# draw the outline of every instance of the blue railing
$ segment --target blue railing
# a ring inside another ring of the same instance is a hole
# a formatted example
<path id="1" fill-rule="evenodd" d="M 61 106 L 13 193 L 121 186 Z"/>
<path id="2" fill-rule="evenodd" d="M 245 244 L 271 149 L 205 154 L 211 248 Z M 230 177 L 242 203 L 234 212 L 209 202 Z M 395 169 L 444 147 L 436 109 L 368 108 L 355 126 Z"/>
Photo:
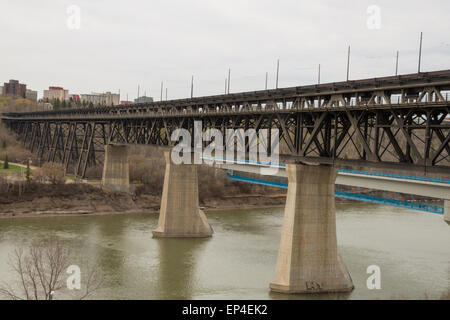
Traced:
<path id="1" fill-rule="evenodd" d="M 256 184 L 273 187 L 288 189 L 288 183 L 282 182 L 281 180 L 279 181 L 275 181 L 259 179 L 241 176 L 236 175 L 229 173 L 227 173 L 228 177 L 233 180 L 243 182 Z"/>
<path id="2" fill-rule="evenodd" d="M 425 204 L 407 201 L 398 200 L 372 196 L 373 195 L 357 194 L 346 192 L 339 191 L 335 190 L 335 196 L 341 198 L 354 200 L 391 206 L 411 209 L 413 210 L 422 211 L 444 215 L 444 208 L 439 206 Z"/>
<path id="3" fill-rule="evenodd" d="M 444 214 L 444 208 L 439 206 L 425 204 L 399 200 L 383 198 L 370 195 L 362 194 L 358 194 L 346 192 L 335 190 L 335 196 L 341 198 L 348 199 L 365 202 L 404 208 L 415 210 L 439 214 Z M 280 179 L 280 181 L 276 181 L 266 180 L 242 176 L 235 175 L 229 172 L 227 174 L 229 178 L 235 181 L 250 183 L 267 186 L 288 189 L 288 183 L 284 182 Z"/>

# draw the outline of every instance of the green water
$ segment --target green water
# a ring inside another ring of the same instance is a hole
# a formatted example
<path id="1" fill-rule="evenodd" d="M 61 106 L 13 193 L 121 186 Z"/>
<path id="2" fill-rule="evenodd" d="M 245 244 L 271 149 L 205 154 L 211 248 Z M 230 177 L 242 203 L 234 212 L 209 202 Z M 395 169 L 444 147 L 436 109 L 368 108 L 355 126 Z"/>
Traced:
<path id="1" fill-rule="evenodd" d="M 17 246 L 29 244 L 32 240 L 54 236 L 63 239 L 73 250 L 75 265 L 81 258 L 98 265 L 105 278 L 103 287 L 91 297 L 99 299 L 318 299 L 326 298 L 363 299 L 405 298 L 412 299 L 438 298 L 450 288 L 450 228 L 443 220 L 442 216 L 396 208 L 366 204 L 337 204 L 337 231 L 339 250 L 353 278 L 355 289 L 351 294 L 292 295 L 270 293 L 268 287 L 274 276 L 282 222 L 283 209 L 269 209 L 211 212 L 206 215 L 216 234 L 210 239 L 153 239 L 151 231 L 157 227 L 157 216 L 151 214 L 7 219 L 0 219 L 0 280 L 11 282 L 14 277 L 7 263 L 8 256 Z M 378 265 L 381 269 L 381 290 L 369 290 L 365 284 L 369 275 L 365 272 L 369 265 Z"/>

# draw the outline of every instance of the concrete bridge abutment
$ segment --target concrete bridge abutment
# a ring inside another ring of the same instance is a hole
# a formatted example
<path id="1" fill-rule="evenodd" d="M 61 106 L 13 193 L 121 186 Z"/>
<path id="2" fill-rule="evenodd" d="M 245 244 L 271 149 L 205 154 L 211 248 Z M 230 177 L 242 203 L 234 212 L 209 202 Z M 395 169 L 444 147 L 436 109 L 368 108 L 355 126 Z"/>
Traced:
<path id="1" fill-rule="evenodd" d="M 212 227 L 210 226 L 204 213 L 199 207 L 197 165 L 191 164 L 181 164 L 177 165 L 172 162 L 170 157 L 171 151 L 164 151 L 164 155 L 166 163 L 163 191 L 158 226 L 153 232 L 153 237 L 187 237 L 210 237 L 213 233 Z"/>
<path id="2" fill-rule="evenodd" d="M 348 292 L 354 289 L 353 282 L 347 269 L 337 251 L 335 204 L 334 190 L 337 173 L 336 168 L 325 166 L 310 166 L 295 164 L 287 164 L 287 171 L 289 182 L 280 244 L 274 280 L 269 286 L 272 291 L 284 293 L 310 293 L 333 292 Z"/>
<path id="3" fill-rule="evenodd" d="M 130 188 L 129 177 L 129 168 L 128 151 L 128 147 L 124 145 L 105 145 L 105 158 L 102 179 L 102 186 L 108 189 L 119 191 L 129 192 Z"/>
<path id="4" fill-rule="evenodd" d="M 450 226 L 450 200 L 444 200 L 444 221 L 448 223 Z"/>

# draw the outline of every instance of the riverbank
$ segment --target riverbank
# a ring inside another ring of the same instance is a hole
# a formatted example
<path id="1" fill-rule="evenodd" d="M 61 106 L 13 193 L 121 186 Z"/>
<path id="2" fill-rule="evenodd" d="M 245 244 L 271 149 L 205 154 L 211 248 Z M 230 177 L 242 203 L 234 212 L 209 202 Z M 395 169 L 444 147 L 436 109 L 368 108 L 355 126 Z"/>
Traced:
<path id="1" fill-rule="evenodd" d="M 139 195 L 106 190 L 94 185 L 73 183 L 69 185 L 38 184 L 30 186 L 28 190 L 20 194 L 16 193 L 6 193 L 0 195 L 0 218 L 19 217 L 35 217 L 68 215 L 72 216 L 118 214 L 146 213 L 153 214 L 159 212 L 161 199 L 160 195 L 143 194 Z M 239 194 L 241 195 L 224 196 L 220 198 L 202 199 L 200 206 L 206 211 L 276 207 L 283 206 L 285 202 L 285 194 Z"/>

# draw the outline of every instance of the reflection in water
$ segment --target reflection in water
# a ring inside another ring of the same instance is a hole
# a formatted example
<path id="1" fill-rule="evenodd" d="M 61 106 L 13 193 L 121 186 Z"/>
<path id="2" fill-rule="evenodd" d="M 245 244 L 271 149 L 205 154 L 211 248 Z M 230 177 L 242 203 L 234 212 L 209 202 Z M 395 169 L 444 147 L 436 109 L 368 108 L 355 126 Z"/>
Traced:
<path id="1" fill-rule="evenodd" d="M 91 243 L 95 243 L 97 245 L 89 246 L 90 251 L 87 255 L 91 257 L 96 257 L 90 261 L 103 270 L 107 270 L 114 273 L 115 283 L 123 283 L 126 275 L 126 272 L 124 264 L 124 256 L 120 248 L 124 247 L 129 226 L 128 219 L 113 219 L 113 216 L 107 217 L 107 222 L 102 219 L 98 219 L 93 225 L 89 239 Z"/>
<path id="2" fill-rule="evenodd" d="M 408 298 L 413 299 L 438 298 L 450 289 L 450 229 L 440 216 L 401 209 L 367 204 L 337 204 L 337 233 L 339 250 L 355 284 L 355 291 L 346 294 L 290 295 L 271 293 L 268 287 L 273 278 L 278 251 L 283 214 L 283 208 L 271 209 L 212 212 L 206 214 L 215 231 L 213 237 L 208 239 L 154 239 L 151 232 L 157 225 L 157 215 L 149 214 L 9 219 L 0 219 L 0 273 L 2 280 L 9 282 L 13 276 L 7 265 L 8 255 L 17 246 L 54 235 L 62 239 L 72 248 L 75 255 L 99 265 L 105 277 L 105 287 L 92 298 L 115 299 L 369 299 Z M 377 264 L 381 269 L 381 290 L 370 290 L 366 288 L 367 266 Z"/>
<path id="3" fill-rule="evenodd" d="M 179 239 L 161 238 L 155 240 L 157 241 L 159 257 L 159 270 L 157 284 L 155 289 L 162 298 L 177 299 L 192 299 L 197 281 L 196 264 L 208 239 Z"/>

